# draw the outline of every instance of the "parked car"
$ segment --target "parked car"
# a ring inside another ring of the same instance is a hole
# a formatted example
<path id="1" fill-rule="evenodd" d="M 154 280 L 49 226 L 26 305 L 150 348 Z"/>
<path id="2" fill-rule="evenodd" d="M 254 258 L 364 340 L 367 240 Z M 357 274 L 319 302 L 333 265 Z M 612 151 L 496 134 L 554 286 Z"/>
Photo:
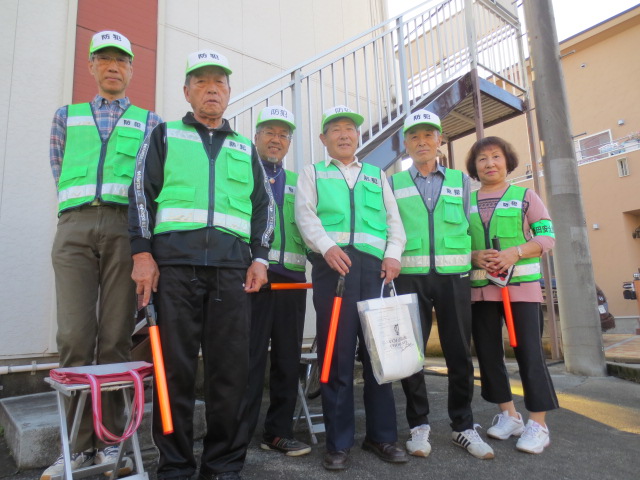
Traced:
<path id="1" fill-rule="evenodd" d="M 615 328 L 615 317 L 610 313 L 606 296 L 600 287 L 596 283 L 596 295 L 602 332 Z M 552 279 L 552 289 L 553 301 L 556 313 L 558 313 L 558 309 L 557 305 L 558 299 L 557 300 L 556 280 L 554 276 Z M 546 291 L 544 277 L 540 281 L 543 297 L 545 301 L 542 304 L 543 312 L 546 312 Z"/>

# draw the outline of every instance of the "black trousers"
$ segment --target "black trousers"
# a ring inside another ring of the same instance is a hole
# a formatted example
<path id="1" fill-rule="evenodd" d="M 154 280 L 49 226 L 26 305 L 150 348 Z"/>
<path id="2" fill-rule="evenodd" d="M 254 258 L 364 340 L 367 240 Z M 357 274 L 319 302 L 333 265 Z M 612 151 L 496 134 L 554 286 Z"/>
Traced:
<path id="1" fill-rule="evenodd" d="M 514 350 L 523 387 L 525 407 L 531 412 L 544 412 L 558 408 L 558 402 L 554 387 L 547 368 L 541 342 L 542 327 L 539 302 L 513 302 L 511 305 L 518 346 Z M 502 332 L 504 311 L 502 302 L 483 301 L 472 304 L 473 320 L 472 332 L 481 374 L 481 395 L 487 401 L 493 403 L 505 403 L 513 400 L 504 358 L 504 348 Z"/>
<path id="2" fill-rule="evenodd" d="M 193 422 L 196 374 L 199 352 L 202 347 L 204 369 L 204 391 L 207 427 L 204 439 L 200 473 L 205 475 L 241 470 L 246 452 L 247 431 L 242 431 L 240 422 L 244 414 L 248 377 L 250 318 L 250 301 L 243 288 L 246 270 L 209 267 L 175 266 L 161 266 L 156 302 L 174 427 L 174 434 L 163 435 L 158 403 L 154 394 L 153 423 L 153 439 L 159 450 L 158 479 L 164 479 L 184 475 L 189 476 L 195 474 L 196 462 L 193 452 Z"/>
<path id="3" fill-rule="evenodd" d="M 357 340 L 359 337 L 364 381 L 364 402 L 366 418 L 366 436 L 374 442 L 397 442 L 397 427 L 395 405 L 391 383 L 379 385 L 374 377 L 369 356 L 366 350 L 357 308 L 357 301 L 379 297 L 382 279 L 380 279 L 381 261 L 375 257 L 350 249 L 346 250 L 353 264 L 346 276 L 345 288 L 328 383 L 321 383 L 322 406 L 326 432 L 326 446 L 328 451 L 337 451 L 351 448 L 354 444 L 355 428 L 354 403 L 354 364 Z M 339 274 L 330 268 L 322 257 L 318 255 L 312 259 L 313 299 L 317 317 L 318 362 L 321 367 L 323 364 L 335 291 Z"/>
<path id="4" fill-rule="evenodd" d="M 297 397 L 297 391 L 300 367 L 300 358 L 306 306 L 306 290 L 282 290 L 278 291 L 263 291 L 251 295 L 252 308 L 248 410 L 244 420 L 248 423 L 249 442 L 257 425 L 264 385 L 265 372 L 268 354 L 271 362 L 269 377 L 270 402 L 264 425 L 264 432 L 279 437 L 293 438 L 292 423 Z M 269 283 L 291 282 L 285 276 L 269 272 Z M 269 354 L 269 341 L 272 348 Z"/>
<path id="5" fill-rule="evenodd" d="M 470 351 L 471 329 L 470 280 L 468 275 L 442 275 L 432 273 L 425 275 L 402 274 L 394 281 L 399 294 L 414 293 L 418 296 L 422 328 L 425 346 L 429 338 L 432 324 L 432 309 L 435 308 L 440 343 L 448 370 L 448 413 L 451 420 L 450 425 L 455 432 L 473 428 L 473 417 L 471 407 L 473 392 L 473 366 Z M 428 424 L 429 405 L 424 374 L 420 371 L 401 381 L 407 400 L 406 414 L 410 429 L 422 424 Z"/>

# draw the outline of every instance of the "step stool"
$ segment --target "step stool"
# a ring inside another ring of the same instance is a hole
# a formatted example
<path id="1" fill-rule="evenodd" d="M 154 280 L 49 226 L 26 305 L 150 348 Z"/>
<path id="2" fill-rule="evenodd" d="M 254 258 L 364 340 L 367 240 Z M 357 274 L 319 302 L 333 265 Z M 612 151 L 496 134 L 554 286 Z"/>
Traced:
<path id="1" fill-rule="evenodd" d="M 69 480 L 81 478 L 109 471 L 113 471 L 111 479 L 116 480 L 118 476 L 118 469 L 115 464 L 120 464 L 123 453 L 124 441 L 118 444 L 118 461 L 71 470 L 70 456 L 77 438 L 81 416 L 87 397 L 90 393 L 90 386 L 83 384 L 62 384 L 48 377 L 44 380 L 57 392 L 57 401 L 60 424 L 60 433 L 65 467 L 64 472 L 60 475 L 53 476 L 51 480 Z M 124 366 L 126 370 L 134 369 L 140 366 L 144 362 L 130 362 L 126 363 L 111 364 L 112 369 L 106 368 L 110 365 L 101 365 L 76 367 L 72 370 L 77 373 L 106 374 L 121 372 Z M 133 452 L 136 474 L 126 476 L 127 480 L 149 480 L 148 474 L 144 470 L 137 431 L 130 438 Z M 125 405 L 125 412 L 128 418 L 131 414 L 131 400 L 128 390 L 134 388 L 133 381 L 104 382 L 101 386 L 101 391 L 115 391 L 120 390 L 123 394 Z M 77 406 L 71 430 L 68 434 L 65 411 L 64 396 L 71 397 L 75 395 L 79 395 Z M 142 381 L 150 385 L 153 376 L 145 377 Z"/>
<path id="2" fill-rule="evenodd" d="M 315 434 L 325 432 L 325 427 L 324 422 L 314 423 L 315 419 L 323 418 L 323 414 L 310 414 L 307 402 L 307 395 L 310 384 L 309 380 L 311 376 L 312 369 L 317 367 L 317 353 L 301 353 L 300 363 L 306 366 L 306 372 L 304 389 L 301 380 L 298 381 L 298 399 L 299 401 L 294 418 L 295 420 L 293 428 L 295 429 L 299 420 L 304 419 L 307 425 L 312 444 L 317 444 L 318 442 Z"/>

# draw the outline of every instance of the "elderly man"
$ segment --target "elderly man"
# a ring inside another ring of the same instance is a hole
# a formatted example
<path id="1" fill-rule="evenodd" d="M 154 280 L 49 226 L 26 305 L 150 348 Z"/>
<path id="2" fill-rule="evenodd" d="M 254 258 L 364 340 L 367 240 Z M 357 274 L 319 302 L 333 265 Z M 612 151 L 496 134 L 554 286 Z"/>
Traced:
<path id="1" fill-rule="evenodd" d="M 405 149 L 414 162 L 409 169 L 392 176 L 391 181 L 407 237 L 406 247 L 402 256 L 402 271 L 395 284 L 399 293 L 417 293 L 418 297 L 425 345 L 429 337 L 432 321 L 431 310 L 435 307 L 439 337 L 448 370 L 449 382 L 448 407 L 454 444 L 466 449 L 475 457 L 483 459 L 494 458 L 493 450 L 478 435 L 474 427 L 471 405 L 473 390 L 473 367 L 470 354 L 471 312 L 470 294 L 471 240 L 469 233 L 469 177 L 461 172 L 447 168 L 437 162 L 438 150 L 442 141 L 442 127 L 438 116 L 426 110 L 419 110 L 408 115 L 403 128 Z M 430 428 L 427 417 L 429 409 L 424 375 L 421 371 L 401 381 L 407 400 L 406 416 L 411 430 L 411 437 L 406 445 L 408 453 L 426 458 L 432 449 L 429 442 Z"/>
<path id="2" fill-rule="evenodd" d="M 193 110 L 180 120 L 161 124 L 143 145 L 136 166 L 136 179 L 129 193 L 129 214 L 131 245 L 134 264 L 132 276 L 146 306 L 152 293 L 158 291 L 155 297 L 175 433 L 164 436 L 157 401 L 154 395 L 153 437 L 160 454 L 157 475 L 159 479 L 190 479 L 196 469 L 193 447 L 193 420 L 198 352 L 202 349 L 207 427 L 200 466 L 200 480 L 239 479 L 244 460 L 246 433 L 239 426 L 245 410 L 244 398 L 248 379 L 250 324 L 250 292 L 257 292 L 267 280 L 268 255 L 273 231 L 274 218 L 269 208 L 271 199 L 259 158 L 249 139 L 233 131 L 223 116 L 230 97 L 229 64 L 225 56 L 210 50 L 202 50 L 188 55 L 184 93 Z"/>
<path id="3" fill-rule="evenodd" d="M 347 467 L 349 451 L 354 442 L 355 429 L 353 392 L 354 358 L 358 337 L 364 372 L 364 397 L 367 429 L 362 448 L 371 451 L 385 461 L 397 463 L 407 462 L 406 452 L 396 446 L 397 434 L 395 406 L 391 384 L 378 385 L 373 375 L 370 358 L 366 350 L 356 306 L 357 301 L 379 297 L 382 282 L 388 283 L 399 274 L 401 253 L 406 240 L 395 200 L 383 171 L 371 164 L 361 163 L 355 155 L 359 137 L 358 127 L 363 123 L 363 117 L 344 106 L 336 106 L 324 112 L 320 138 L 330 158 L 306 167 L 299 180 L 296 198 L 296 221 L 305 242 L 311 250 L 313 298 L 317 316 L 318 361 L 322 364 L 325 354 L 333 300 L 340 275 L 345 277 L 345 286 L 335 348 L 328 383 L 321 384 L 327 450 L 322 464 L 328 470 L 341 470 Z"/>
<path id="4" fill-rule="evenodd" d="M 249 438 L 253 435 L 258 421 L 263 390 L 266 364 L 270 343 L 270 377 L 269 382 L 270 402 L 264 425 L 261 448 L 281 452 L 288 456 L 299 456 L 311 452 L 309 446 L 293 438 L 292 419 L 296 405 L 300 355 L 306 308 L 306 290 L 266 290 L 252 296 L 252 317 L 248 409 Z M 277 212 L 273 243 L 269 255 L 270 266 L 268 276 L 269 283 L 304 283 L 306 258 L 304 245 L 294 219 L 294 201 L 298 174 L 283 168 L 283 160 L 289 149 L 295 124 L 293 113 L 281 106 L 267 106 L 260 112 L 256 124 L 255 145 L 270 184 Z"/>
<path id="5" fill-rule="evenodd" d="M 131 336 L 134 328 L 135 288 L 130 278 L 131 261 L 126 222 L 127 192 L 133 176 L 136 154 L 145 137 L 161 120 L 157 115 L 132 105 L 125 92 L 133 73 L 133 54 L 130 42 L 124 35 L 114 31 L 102 31 L 93 35 L 90 45 L 88 67 L 98 86 L 98 94 L 91 102 L 64 106 L 57 110 L 53 120 L 50 142 L 50 163 L 58 194 L 58 225 L 52 251 L 52 261 L 55 274 L 58 324 L 57 341 L 61 367 L 124 362 L 130 360 Z M 88 401 L 83 413 L 71 461 L 73 470 L 89 465 L 114 462 L 117 457 L 117 447 L 104 445 L 94 436 L 91 409 Z M 118 432 L 124 429 L 122 394 L 104 394 L 103 419 L 108 430 Z M 45 480 L 63 472 L 64 466 L 62 456 L 40 476 Z M 67 403 L 67 422 L 71 425 L 77 404 L 76 398 Z M 132 461 L 125 457 L 120 473 L 125 474 L 131 471 Z"/>

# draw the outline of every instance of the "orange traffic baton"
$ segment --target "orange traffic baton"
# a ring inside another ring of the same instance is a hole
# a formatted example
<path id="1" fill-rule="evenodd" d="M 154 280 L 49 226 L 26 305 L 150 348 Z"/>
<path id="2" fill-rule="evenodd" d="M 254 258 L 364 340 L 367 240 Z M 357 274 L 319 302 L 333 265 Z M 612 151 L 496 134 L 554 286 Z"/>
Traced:
<path id="1" fill-rule="evenodd" d="M 328 382 L 335 342 L 343 295 L 345 287 L 345 276 L 341 275 L 339 278 L 336 289 L 336 294 L 334 298 L 326 347 L 324 357 L 320 381 L 324 384 Z"/>
<path id="2" fill-rule="evenodd" d="M 267 283 L 260 288 L 263 290 L 289 290 L 308 289 L 312 288 L 312 283 Z"/>
<path id="3" fill-rule="evenodd" d="M 513 273 L 514 266 L 512 265 L 507 273 L 500 274 L 497 278 L 501 281 L 492 281 L 501 287 L 501 291 L 503 303 L 505 320 L 509 338 L 510 347 L 517 347 L 517 342 L 511 306 L 510 296 L 508 288 L 508 283 Z M 495 250 L 500 250 L 500 240 L 495 236 L 492 240 L 492 245 Z M 492 276 L 488 276 L 488 280 L 492 280 Z"/>
<path id="4" fill-rule="evenodd" d="M 158 398 L 164 435 L 170 434 L 174 432 L 165 371 L 162 347 L 158 327 L 156 323 L 156 315 L 155 308 L 151 302 L 145 308 L 145 317 L 148 323 L 151 346 L 152 353 L 157 396 Z"/>

